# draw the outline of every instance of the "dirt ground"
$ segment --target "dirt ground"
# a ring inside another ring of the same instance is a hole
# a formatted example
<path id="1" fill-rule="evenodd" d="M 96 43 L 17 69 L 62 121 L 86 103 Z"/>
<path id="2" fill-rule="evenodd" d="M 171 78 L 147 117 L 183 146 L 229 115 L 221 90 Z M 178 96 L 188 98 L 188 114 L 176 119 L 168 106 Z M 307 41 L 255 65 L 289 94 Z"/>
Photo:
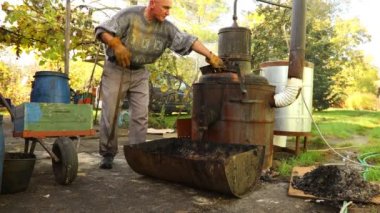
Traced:
<path id="1" fill-rule="evenodd" d="M 212 192 L 192 188 L 177 184 L 143 176 L 136 173 L 128 166 L 122 151 L 122 146 L 127 140 L 125 132 L 121 130 L 119 139 L 120 143 L 119 152 L 115 159 L 114 169 L 110 170 L 102 170 L 98 168 L 100 157 L 98 153 L 98 141 L 97 137 L 84 138 L 80 140 L 78 152 L 79 166 L 78 176 L 72 184 L 67 186 L 60 185 L 55 182 L 49 155 L 38 144 L 35 152 L 37 159 L 29 187 L 23 192 L 5 195 L 0 195 L 0 212 L 29 212 L 33 213 L 38 212 L 143 212 L 249 212 L 293 213 L 302 212 L 339 212 L 339 207 L 323 201 L 315 201 L 287 196 L 289 181 L 259 181 L 254 191 L 239 199 Z M 6 151 L 23 151 L 23 138 L 12 138 L 9 118 L 5 118 L 5 131 Z M 159 135 L 149 135 L 149 139 L 153 140 L 163 137 Z M 51 145 L 55 139 L 46 139 L 47 144 Z"/>

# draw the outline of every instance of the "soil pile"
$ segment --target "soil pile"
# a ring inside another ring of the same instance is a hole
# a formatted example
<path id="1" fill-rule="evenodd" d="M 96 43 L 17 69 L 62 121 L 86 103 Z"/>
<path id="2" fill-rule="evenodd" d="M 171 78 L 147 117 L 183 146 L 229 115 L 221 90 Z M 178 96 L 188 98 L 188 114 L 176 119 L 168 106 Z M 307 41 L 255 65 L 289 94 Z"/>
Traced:
<path id="1" fill-rule="evenodd" d="M 375 195 L 380 194 L 380 190 L 378 185 L 372 184 L 364 180 L 358 171 L 348 166 L 340 166 L 330 165 L 328 166 L 321 166 L 308 173 L 301 177 L 297 176 L 293 177 L 292 186 L 297 189 L 304 191 L 306 194 L 310 194 L 322 198 L 331 200 L 352 201 L 367 203 L 370 202 Z"/>

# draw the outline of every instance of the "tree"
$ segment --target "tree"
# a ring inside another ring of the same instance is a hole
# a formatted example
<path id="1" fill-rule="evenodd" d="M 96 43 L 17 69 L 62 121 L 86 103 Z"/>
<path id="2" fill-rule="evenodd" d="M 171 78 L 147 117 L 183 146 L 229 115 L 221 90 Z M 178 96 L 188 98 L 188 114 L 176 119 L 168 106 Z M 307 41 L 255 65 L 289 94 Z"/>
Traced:
<path id="1" fill-rule="evenodd" d="M 0 27 L 0 42 L 5 46 L 15 46 L 17 56 L 23 51 L 27 51 L 34 50 L 41 60 L 40 65 L 50 62 L 57 65 L 57 68 L 62 66 L 64 51 L 64 44 L 65 8 L 60 0 L 23 0 L 21 5 L 13 5 L 6 1 L 2 5 L 2 9 L 6 14 L 5 20 Z M 72 56 L 74 60 L 78 58 L 84 58 L 92 52 L 94 52 L 94 39 L 93 35 L 94 23 L 92 16 L 94 9 L 83 5 L 79 5 L 71 9 L 71 42 Z"/>
<path id="2" fill-rule="evenodd" d="M 211 33 L 210 26 L 218 20 L 220 16 L 226 12 L 227 10 L 226 4 L 224 0 L 195 0 L 191 1 L 187 0 L 179 0 L 175 2 L 175 6 L 172 11 L 172 18 L 174 18 L 176 23 L 180 28 L 184 29 L 191 34 L 195 35 L 200 38 L 204 42 L 213 42 L 217 41 L 217 33 Z"/>
<path id="3" fill-rule="evenodd" d="M 11 99 L 13 105 L 17 105 L 27 101 L 29 101 L 30 96 L 31 86 L 29 79 L 31 79 L 31 73 L 26 73 L 14 66 L 9 66 L 1 62 L 0 63 L 0 90 L 3 96 Z"/>
<path id="4" fill-rule="evenodd" d="M 256 12 L 248 14 L 247 19 L 248 21 L 247 26 L 252 29 L 251 42 L 252 40 L 251 49 L 252 56 L 251 61 L 253 70 L 258 71 L 260 68 L 260 63 L 271 60 L 287 60 L 289 49 L 289 36 L 288 36 L 290 28 L 290 11 L 284 8 L 267 6 L 259 5 Z"/>
<path id="5" fill-rule="evenodd" d="M 338 81 L 339 77 L 344 76 L 347 71 L 352 75 L 354 70 L 369 66 L 367 60 L 360 60 L 366 57 L 356 50 L 359 45 L 366 42 L 371 38 L 357 20 L 343 20 L 338 17 L 338 8 L 342 6 L 342 3 L 338 1 L 320 0 L 307 1 L 306 49 L 305 59 L 310 62 L 314 63 L 314 73 L 313 106 L 318 110 L 322 110 L 334 105 L 338 105 L 344 101 L 348 85 L 345 85 L 344 80 Z M 252 67 L 259 70 L 259 64 L 268 60 L 288 60 L 288 44 L 290 32 L 290 10 L 271 6 L 259 6 L 255 12 L 248 15 L 247 19 L 252 32 Z M 358 89 L 359 84 L 353 84 L 352 88 Z M 355 69 L 347 69 L 351 67 Z"/>

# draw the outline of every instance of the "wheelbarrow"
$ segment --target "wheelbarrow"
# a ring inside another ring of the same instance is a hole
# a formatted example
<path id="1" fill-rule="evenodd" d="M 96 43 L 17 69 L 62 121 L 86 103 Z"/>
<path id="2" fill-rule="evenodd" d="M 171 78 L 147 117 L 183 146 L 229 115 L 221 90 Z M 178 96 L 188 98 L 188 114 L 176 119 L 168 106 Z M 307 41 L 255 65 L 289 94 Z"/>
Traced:
<path id="1" fill-rule="evenodd" d="M 261 174 L 264 156 L 264 146 L 236 144 L 225 144 L 206 142 L 198 142 L 183 138 L 171 138 L 167 139 L 162 139 L 144 143 L 124 146 L 124 151 L 125 157 L 130 167 L 136 172 L 145 175 L 165 180 L 184 184 L 193 187 L 222 193 L 239 197 L 241 197 L 252 190 Z"/>
<path id="2" fill-rule="evenodd" d="M 92 127 L 92 106 L 85 104 L 81 105 L 56 103 L 32 103 L 24 103 L 14 108 L 12 113 L 12 118 L 14 126 L 13 137 L 20 137 L 25 139 L 24 153 L 33 154 L 37 143 L 39 143 L 42 147 L 52 157 L 52 167 L 56 182 L 63 185 L 67 185 L 73 182 L 77 175 L 78 167 L 78 161 L 77 152 L 73 140 L 81 136 L 95 135 L 95 131 Z M 47 138 L 57 138 L 53 144 L 51 150 L 43 140 Z"/>

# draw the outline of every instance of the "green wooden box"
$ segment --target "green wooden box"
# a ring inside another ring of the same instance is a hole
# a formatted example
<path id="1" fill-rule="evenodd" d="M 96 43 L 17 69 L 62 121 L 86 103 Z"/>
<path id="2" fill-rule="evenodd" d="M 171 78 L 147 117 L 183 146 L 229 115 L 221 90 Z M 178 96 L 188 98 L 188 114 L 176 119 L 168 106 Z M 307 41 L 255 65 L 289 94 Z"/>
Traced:
<path id="1" fill-rule="evenodd" d="M 89 130 L 93 128 L 92 109 L 92 105 L 86 104 L 74 104 L 52 103 L 41 103 L 33 102 L 31 103 L 24 103 L 20 105 L 15 108 L 14 131 L 15 133 L 26 131 L 35 131 L 39 132 L 52 131 L 58 132 L 63 131 L 78 131 Z"/>

